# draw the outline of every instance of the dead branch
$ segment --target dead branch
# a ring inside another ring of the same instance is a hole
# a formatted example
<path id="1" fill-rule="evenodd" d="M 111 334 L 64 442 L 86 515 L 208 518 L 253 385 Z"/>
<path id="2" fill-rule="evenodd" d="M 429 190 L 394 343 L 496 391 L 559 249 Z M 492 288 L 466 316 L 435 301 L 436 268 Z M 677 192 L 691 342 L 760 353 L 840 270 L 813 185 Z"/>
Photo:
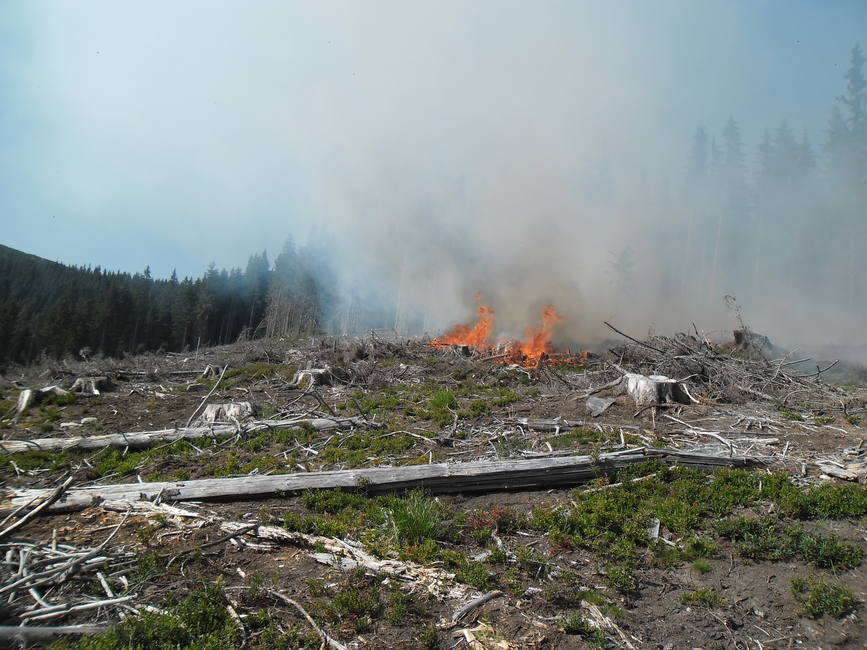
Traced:
<path id="1" fill-rule="evenodd" d="M 73 477 L 70 476 L 54 490 L 38 505 L 26 514 L 0 532 L 0 540 L 24 525 L 28 521 L 33 518 L 43 510 L 56 502 L 73 482 Z"/>
<path id="2" fill-rule="evenodd" d="M 494 590 L 474 599 L 462 607 L 453 614 L 451 618 L 452 623 L 457 623 L 475 609 L 493 599 L 505 595 L 500 590 Z"/>
<path id="3" fill-rule="evenodd" d="M 320 628 L 312 618 L 300 604 L 276 590 L 268 589 L 266 592 L 298 610 L 325 643 L 336 650 L 348 650 L 348 648 L 328 635 L 322 628 Z"/>
<path id="4" fill-rule="evenodd" d="M 657 352 L 661 354 L 665 354 L 665 352 L 644 342 L 638 340 L 626 334 L 615 327 L 606 321 L 603 321 L 604 324 L 618 334 L 641 346 Z"/>

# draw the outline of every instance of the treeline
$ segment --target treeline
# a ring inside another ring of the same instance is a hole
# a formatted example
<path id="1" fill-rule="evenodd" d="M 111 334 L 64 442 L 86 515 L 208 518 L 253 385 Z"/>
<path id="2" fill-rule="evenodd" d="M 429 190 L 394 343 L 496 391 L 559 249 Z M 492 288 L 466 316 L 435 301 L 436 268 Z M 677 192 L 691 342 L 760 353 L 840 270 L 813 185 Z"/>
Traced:
<path id="1" fill-rule="evenodd" d="M 201 278 L 179 280 L 174 272 L 169 279 L 152 279 L 149 269 L 136 274 L 62 265 L 0 245 L 0 362 L 28 363 L 44 356 L 58 358 L 72 354 L 117 356 L 155 350 L 180 351 L 198 346 L 222 344 L 260 335 L 284 336 L 315 332 L 323 327 L 325 314 L 335 294 L 331 272 L 320 262 L 321 256 L 310 246 L 297 249 L 290 239 L 271 265 L 266 252 L 251 256 L 245 269 L 218 270 L 213 263 Z"/>
<path id="2" fill-rule="evenodd" d="M 748 148 L 743 142 L 737 122 L 731 117 L 716 135 L 701 127 L 696 130 L 689 159 L 685 194 L 676 224 L 680 234 L 672 255 L 682 263 L 671 271 L 670 290 L 675 293 L 689 288 L 698 296 L 717 297 L 731 290 L 757 304 L 775 296 L 790 300 L 809 296 L 814 309 L 826 307 L 855 317 L 867 315 L 867 200 L 867 79 L 864 72 L 865 56 L 860 46 L 853 47 L 843 83 L 822 138 L 814 144 L 806 130 L 797 132 L 786 121 L 766 129 L 760 140 Z"/>

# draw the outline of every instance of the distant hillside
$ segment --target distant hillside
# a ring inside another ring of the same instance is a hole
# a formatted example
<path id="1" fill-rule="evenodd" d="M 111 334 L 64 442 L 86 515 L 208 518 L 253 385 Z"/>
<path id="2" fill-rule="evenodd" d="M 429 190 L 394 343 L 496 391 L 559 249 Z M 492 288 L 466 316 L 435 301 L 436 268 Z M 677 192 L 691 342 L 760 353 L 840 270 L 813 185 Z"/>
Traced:
<path id="1" fill-rule="evenodd" d="M 313 331 L 321 326 L 324 297 L 328 294 L 322 279 L 325 274 L 307 262 L 315 256 L 287 244 L 276 260 L 273 271 L 264 252 L 250 257 L 246 269 L 218 270 L 213 264 L 201 278 L 179 280 L 173 272 L 171 279 L 152 279 L 148 268 L 143 273 L 110 272 L 99 268 L 67 266 L 0 245 L 0 360 L 1 364 L 31 362 L 44 355 L 55 358 L 85 350 L 85 354 L 119 355 L 156 349 L 181 350 L 188 346 L 218 344 L 234 341 L 245 332 L 251 336 L 264 329 L 268 315 L 273 322 L 279 310 L 280 324 L 270 323 L 272 333 L 283 335 Z"/>

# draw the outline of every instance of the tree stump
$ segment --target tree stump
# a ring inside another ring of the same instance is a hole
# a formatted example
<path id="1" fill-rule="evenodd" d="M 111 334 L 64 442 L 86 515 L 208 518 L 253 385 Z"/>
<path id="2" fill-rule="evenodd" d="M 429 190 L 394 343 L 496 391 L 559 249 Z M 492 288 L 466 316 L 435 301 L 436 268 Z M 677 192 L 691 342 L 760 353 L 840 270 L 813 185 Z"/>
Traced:
<path id="1" fill-rule="evenodd" d="M 222 369 L 220 367 L 209 364 L 208 363 L 199 377 L 203 379 L 208 379 L 215 380 L 219 378 L 221 374 Z"/>
<path id="2" fill-rule="evenodd" d="M 632 398 L 637 408 L 641 409 L 650 406 L 675 403 L 682 404 L 698 403 L 689 393 L 685 385 L 679 381 L 660 375 L 654 375 L 646 376 L 635 373 L 626 373 L 622 380 L 623 391 Z"/>
<path id="3" fill-rule="evenodd" d="M 295 373 L 292 380 L 293 385 L 299 389 L 306 390 L 318 385 L 330 385 L 332 377 L 331 372 L 327 367 L 322 369 L 310 369 L 300 370 Z"/>
<path id="4" fill-rule="evenodd" d="M 253 408 L 250 402 L 233 402 L 229 403 L 210 404 L 206 406 L 198 421 L 202 424 L 208 424 L 218 422 L 238 422 L 253 415 Z"/>
<path id="5" fill-rule="evenodd" d="M 108 378 L 104 376 L 90 376 L 88 377 L 78 377 L 70 388 L 70 392 L 88 395 L 92 395 L 97 396 L 101 394 L 101 389 L 106 391 L 109 387 Z"/>
<path id="6" fill-rule="evenodd" d="M 623 375 L 619 378 L 589 393 L 587 396 L 607 390 L 613 390 L 615 395 L 627 394 L 632 398 L 639 411 L 647 407 L 663 405 L 674 403 L 685 404 L 699 403 L 690 394 L 686 385 L 682 382 L 660 375 L 651 375 L 647 376 L 635 373 L 629 373 L 621 371 Z"/>
<path id="7" fill-rule="evenodd" d="M 29 389 L 23 389 L 19 395 L 15 408 L 14 419 L 16 419 L 28 409 L 38 403 L 46 395 L 52 394 L 59 395 L 68 395 L 67 391 L 55 385 L 50 385 L 37 390 Z"/>

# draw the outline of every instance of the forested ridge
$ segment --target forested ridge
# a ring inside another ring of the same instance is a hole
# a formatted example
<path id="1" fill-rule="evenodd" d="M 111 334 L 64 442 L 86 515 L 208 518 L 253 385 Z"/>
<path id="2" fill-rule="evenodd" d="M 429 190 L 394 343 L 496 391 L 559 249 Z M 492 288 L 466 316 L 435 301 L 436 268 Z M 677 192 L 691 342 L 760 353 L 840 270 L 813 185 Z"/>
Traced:
<path id="1" fill-rule="evenodd" d="M 312 332 L 322 327 L 325 310 L 334 293 L 329 271 L 316 262 L 317 256 L 308 246 L 297 250 L 290 240 L 271 265 L 266 252 L 252 255 L 245 269 L 218 270 L 213 262 L 202 277 L 179 280 L 174 272 L 169 279 L 152 278 L 149 268 L 134 274 L 87 267 L 76 267 L 53 262 L 0 245 L 0 363 L 27 363 L 44 356 L 58 358 L 70 354 L 102 354 L 113 356 L 152 350 L 180 351 L 189 347 L 227 343 L 261 334 L 280 336 Z"/>

